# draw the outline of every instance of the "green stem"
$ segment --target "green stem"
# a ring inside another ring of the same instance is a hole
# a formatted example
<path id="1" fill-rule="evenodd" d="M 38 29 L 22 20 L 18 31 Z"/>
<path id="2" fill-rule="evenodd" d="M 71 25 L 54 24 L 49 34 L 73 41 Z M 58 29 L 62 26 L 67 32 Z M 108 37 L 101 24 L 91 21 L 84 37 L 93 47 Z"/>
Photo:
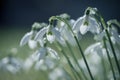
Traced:
<path id="1" fill-rule="evenodd" d="M 59 20 L 65 23 L 68 27 L 72 33 L 77 44 L 80 52 L 82 56 L 86 66 L 89 74 L 91 78 L 91 80 L 94 80 L 93 76 L 88 65 L 87 61 L 83 52 L 80 45 L 78 40 L 71 27 L 66 20 L 58 16 L 54 16 L 50 18 L 49 21 L 51 22 L 53 20 Z"/>
<path id="2" fill-rule="evenodd" d="M 117 58 L 114 47 L 113 48 L 113 44 L 110 38 L 109 31 L 108 33 L 107 27 L 104 20 L 100 14 L 99 15 L 100 19 L 103 26 L 105 30 L 105 32 L 108 38 L 108 40 L 110 44 L 112 51 L 113 54 L 115 59 L 115 60 L 118 70 L 120 76 L 120 68 L 119 63 L 117 59 Z"/>
<path id="3" fill-rule="evenodd" d="M 110 58 L 109 51 L 108 51 L 105 39 L 103 39 L 105 50 L 106 48 L 107 55 L 110 65 L 113 75 L 114 80 L 116 80 L 115 73 L 113 67 L 112 62 Z"/>
<path id="4" fill-rule="evenodd" d="M 104 80 L 108 80 L 107 77 L 105 65 L 104 56 L 102 54 L 102 60 L 103 72 Z"/>
<path id="5" fill-rule="evenodd" d="M 77 59 L 76 58 L 72 49 L 67 41 L 65 41 L 67 45 L 68 49 L 69 47 L 70 53 L 75 61 L 75 62 L 82 73 L 85 79 L 86 80 L 88 80 L 86 75 L 85 74 L 83 70 L 78 63 Z"/>
<path id="6" fill-rule="evenodd" d="M 75 69 L 72 64 L 69 58 L 62 48 L 61 43 L 60 45 L 57 41 L 56 44 L 58 45 L 57 48 L 59 46 L 58 50 L 62 53 L 67 60 L 68 63 L 71 69 L 71 72 L 72 70 L 74 77 L 75 75 L 76 80 L 77 80 L 77 78 L 78 76 L 80 80 L 81 79 L 81 75 L 79 75 L 79 74 Z M 77 75 L 77 76 L 74 74 L 75 72 Z"/>

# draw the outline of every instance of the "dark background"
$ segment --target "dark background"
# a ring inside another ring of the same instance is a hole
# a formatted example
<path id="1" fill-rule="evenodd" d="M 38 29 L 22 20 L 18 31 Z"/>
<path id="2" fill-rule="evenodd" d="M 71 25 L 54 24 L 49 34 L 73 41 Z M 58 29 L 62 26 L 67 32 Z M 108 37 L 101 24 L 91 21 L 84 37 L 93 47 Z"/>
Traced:
<path id="1" fill-rule="evenodd" d="M 110 19 L 114 19 L 114 18 L 119 20 L 120 22 L 120 0 L 0 0 L 0 27 L 2 27 L 7 28 L 11 26 L 18 27 L 31 27 L 31 25 L 35 22 L 48 22 L 49 17 L 63 13 L 67 13 L 71 15 L 71 18 L 76 19 L 81 16 L 83 15 L 85 9 L 89 6 L 93 7 L 97 7 L 98 9 L 104 17 L 106 21 Z"/>

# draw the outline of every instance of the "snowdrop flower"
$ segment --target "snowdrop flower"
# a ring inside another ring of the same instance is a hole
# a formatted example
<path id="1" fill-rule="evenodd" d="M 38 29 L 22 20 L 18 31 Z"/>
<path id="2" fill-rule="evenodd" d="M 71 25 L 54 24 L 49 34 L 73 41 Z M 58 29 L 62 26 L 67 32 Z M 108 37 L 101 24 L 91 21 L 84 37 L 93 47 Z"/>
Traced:
<path id="1" fill-rule="evenodd" d="M 47 35 L 47 40 L 51 43 L 53 43 L 55 40 L 55 35 L 54 35 L 50 32 L 48 32 Z"/>
<path id="2" fill-rule="evenodd" d="M 33 34 L 34 36 L 36 32 L 35 31 L 31 31 L 31 32 L 26 33 L 23 37 L 20 42 L 20 46 L 23 46 L 28 43 L 29 48 L 34 49 L 37 47 L 37 42 L 33 40 L 32 41 Z"/>
<path id="3" fill-rule="evenodd" d="M 28 42 L 28 46 L 32 49 L 35 49 L 37 46 L 37 42 L 33 40 L 29 40 Z"/>
<path id="4" fill-rule="evenodd" d="M 46 56 L 44 60 L 41 60 L 37 61 L 34 68 L 36 69 L 34 70 L 44 70 L 51 69 L 52 70 L 53 69 L 59 64 L 58 61 L 50 56 Z"/>
<path id="5" fill-rule="evenodd" d="M 89 31 L 93 33 L 100 33 L 100 24 L 94 19 L 96 18 L 91 17 L 93 16 L 87 15 L 85 14 L 84 16 L 77 19 L 73 26 L 73 31 L 77 31 L 76 32 L 80 31 L 80 33 L 84 35 L 85 34 Z"/>
<path id="6" fill-rule="evenodd" d="M 64 22 L 59 22 L 61 23 L 60 28 L 59 30 L 64 40 L 66 40 L 70 45 L 75 46 L 76 45 L 76 41 L 74 39 L 73 35 L 70 30 L 69 30 L 67 26 Z M 70 25 L 71 25 L 71 28 L 74 22 L 73 20 Z M 70 22 L 69 21 L 69 23 L 70 23 Z"/>
<path id="7" fill-rule="evenodd" d="M 31 56 L 30 56 L 24 61 L 23 68 L 25 71 L 29 71 L 33 65 L 35 61 L 33 57 Z"/>
<path id="8" fill-rule="evenodd" d="M 2 68 L 2 70 L 8 71 L 14 74 L 20 70 L 22 66 L 22 61 L 11 56 L 10 56 L 3 58 L 0 62 L 0 68 Z"/>
<path id="9" fill-rule="evenodd" d="M 45 70 L 43 71 L 47 70 L 47 67 L 44 62 L 46 61 L 43 60 L 39 60 L 41 61 L 37 61 L 34 68 L 36 69 L 34 70 Z"/>
<path id="10" fill-rule="evenodd" d="M 56 39 L 59 43 L 63 44 L 61 43 L 64 43 L 63 37 L 62 39 L 60 32 L 56 29 L 58 28 L 54 28 L 49 25 L 48 26 L 41 29 L 36 35 L 34 40 L 38 41 L 41 40 L 46 36 L 47 40 L 51 43 L 53 43 Z"/>
<path id="11" fill-rule="evenodd" d="M 92 55 L 92 53 L 95 54 L 96 54 L 103 57 L 103 54 L 105 58 L 107 58 L 106 53 L 106 51 L 104 47 L 103 49 L 103 44 L 101 42 L 97 42 L 97 43 L 91 45 L 87 47 L 87 50 L 86 48 L 84 53 L 86 54 L 86 55 L 91 53 Z"/>
<path id="12" fill-rule="evenodd" d="M 26 43 L 27 45 L 27 43 L 30 39 L 33 33 L 33 31 L 26 33 L 23 37 L 20 42 L 20 46 L 24 46 Z"/>
<path id="13" fill-rule="evenodd" d="M 45 59 L 46 55 L 50 55 L 52 58 L 56 59 L 60 59 L 60 57 L 59 57 L 57 52 L 53 49 L 49 47 L 42 47 L 34 53 L 33 56 L 36 60 L 36 61 L 39 60 Z M 46 54 L 49 53 L 51 54 Z"/>
<path id="14" fill-rule="evenodd" d="M 104 30 L 98 34 L 94 36 L 94 39 L 97 41 L 102 41 L 105 36 L 105 30 Z"/>

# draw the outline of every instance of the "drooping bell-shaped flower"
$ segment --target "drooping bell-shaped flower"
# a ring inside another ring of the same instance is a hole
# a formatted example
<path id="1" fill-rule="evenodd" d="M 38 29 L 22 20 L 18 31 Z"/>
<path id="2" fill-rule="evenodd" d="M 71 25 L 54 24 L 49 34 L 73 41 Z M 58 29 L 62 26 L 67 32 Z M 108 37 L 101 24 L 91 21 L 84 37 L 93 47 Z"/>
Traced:
<path id="1" fill-rule="evenodd" d="M 48 41 L 51 43 L 53 43 L 55 40 L 55 35 L 52 34 L 52 32 L 48 32 L 46 36 Z"/>
<path id="2" fill-rule="evenodd" d="M 43 28 L 39 31 L 35 37 L 36 42 L 37 41 L 41 40 L 46 37 L 47 40 L 51 43 L 52 43 L 56 40 L 60 43 L 62 43 L 60 44 L 64 43 L 63 38 L 62 39 L 60 32 L 57 30 L 58 29 L 49 25 L 48 26 Z"/>
<path id="3" fill-rule="evenodd" d="M 70 45 L 75 46 L 76 44 L 76 42 L 75 41 L 72 33 L 68 27 L 64 22 L 60 21 L 59 24 L 60 22 L 60 29 L 59 27 L 60 35 L 61 33 L 63 40 L 64 38 L 64 42 L 67 41 Z M 72 19 L 70 20 L 68 20 L 69 25 L 70 23 L 71 29 L 75 21 Z"/>
<path id="4" fill-rule="evenodd" d="M 59 57 L 57 52 L 53 49 L 49 47 L 41 47 L 40 49 L 35 52 L 32 56 L 33 56 L 34 59 L 35 57 L 35 61 L 42 60 L 43 59 L 48 55 L 49 55 L 53 58 L 56 59 L 60 59 L 60 57 Z"/>
<path id="5" fill-rule="evenodd" d="M 4 57 L 4 58 L 0 60 L 0 69 L 2 70 L 11 72 L 11 73 L 15 74 L 21 69 L 22 65 L 22 61 L 20 59 L 16 58 L 12 57 L 14 56 L 8 55 L 10 56 Z"/>
<path id="6" fill-rule="evenodd" d="M 30 39 L 33 33 L 33 31 L 26 33 L 23 37 L 20 42 L 20 46 L 24 46 L 26 43 L 27 45 L 27 43 Z"/>
<path id="7" fill-rule="evenodd" d="M 84 35 L 86 33 L 89 31 L 93 33 L 99 33 L 100 31 L 100 24 L 94 19 L 96 18 L 91 17 L 93 16 L 87 15 L 85 14 L 84 16 L 77 19 L 73 26 L 73 31 L 77 31 L 76 32 L 80 31 L 80 33 Z"/>
<path id="8" fill-rule="evenodd" d="M 28 42 L 28 46 L 32 49 L 35 49 L 37 46 L 37 42 L 33 40 L 29 40 Z"/>

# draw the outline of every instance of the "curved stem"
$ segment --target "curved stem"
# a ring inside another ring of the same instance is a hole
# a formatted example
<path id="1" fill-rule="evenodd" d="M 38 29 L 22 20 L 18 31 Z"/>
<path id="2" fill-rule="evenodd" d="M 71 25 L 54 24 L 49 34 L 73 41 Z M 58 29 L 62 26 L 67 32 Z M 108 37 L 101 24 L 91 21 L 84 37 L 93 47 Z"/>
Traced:
<path id="1" fill-rule="evenodd" d="M 86 59 L 81 47 L 78 40 L 71 27 L 66 20 L 58 16 L 53 16 L 49 19 L 50 23 L 52 20 L 58 20 L 64 22 L 68 27 L 72 33 L 76 42 L 80 52 L 82 56 L 86 66 L 89 74 L 91 78 L 91 80 L 94 80 L 93 76 L 91 72 Z"/>
<path id="2" fill-rule="evenodd" d="M 117 59 L 117 58 L 114 47 L 113 48 L 113 44 L 110 38 L 110 35 L 107 29 L 107 27 L 104 20 L 100 14 L 99 15 L 100 19 L 103 26 L 105 30 L 105 32 L 107 36 L 108 40 L 112 50 L 112 52 L 114 56 L 116 64 L 118 69 L 119 74 L 120 76 L 120 68 L 119 63 Z"/>
<path id="3" fill-rule="evenodd" d="M 67 41 L 65 41 L 67 45 L 68 49 L 69 47 L 70 53 L 75 61 L 75 62 L 82 73 L 85 79 L 86 80 L 88 80 L 86 75 L 85 74 L 83 70 L 78 63 L 77 59 L 74 54 L 74 53 L 69 44 Z"/>
<path id="4" fill-rule="evenodd" d="M 112 62 L 110 58 L 109 51 L 108 51 L 105 39 L 103 39 L 104 46 L 106 50 L 108 59 L 110 64 L 110 65 L 113 75 L 114 80 L 116 80 L 115 73 L 113 67 Z"/>
<path id="5" fill-rule="evenodd" d="M 79 80 L 77 78 L 78 76 L 80 80 L 81 79 L 81 75 L 78 75 L 80 74 L 76 71 L 69 58 L 62 48 L 61 43 L 60 45 L 57 41 L 56 43 L 58 46 L 57 45 L 58 50 L 63 54 L 67 61 L 71 69 L 71 72 L 72 70 L 74 77 L 75 75 L 76 80 Z M 58 47 L 59 47 L 60 48 L 58 48 Z M 77 74 L 74 74 L 75 73 Z M 77 76 L 76 77 L 76 75 L 77 75 Z"/>

